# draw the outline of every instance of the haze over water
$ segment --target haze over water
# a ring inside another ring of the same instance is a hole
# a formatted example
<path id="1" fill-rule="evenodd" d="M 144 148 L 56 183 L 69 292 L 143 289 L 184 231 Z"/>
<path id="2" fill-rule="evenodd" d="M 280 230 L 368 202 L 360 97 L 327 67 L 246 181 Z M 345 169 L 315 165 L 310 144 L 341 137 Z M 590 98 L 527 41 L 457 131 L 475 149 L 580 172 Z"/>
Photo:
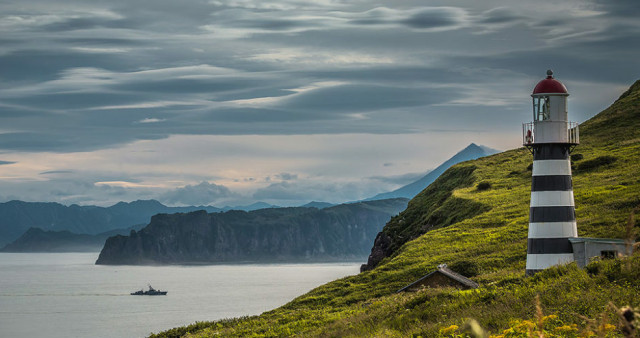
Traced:
<path id="1" fill-rule="evenodd" d="M 291 264 L 256 265 L 252 264 L 195 266 L 94 266 L 98 253 L 0 253 L 0 337 L 142 337 L 148 334 L 200 321 L 259 314 L 279 306 L 315 287 L 338 278 L 358 273 L 359 263 Z M 168 291 L 167 296 L 132 296 L 128 293 L 147 287 L 150 282 L 155 288 Z"/>

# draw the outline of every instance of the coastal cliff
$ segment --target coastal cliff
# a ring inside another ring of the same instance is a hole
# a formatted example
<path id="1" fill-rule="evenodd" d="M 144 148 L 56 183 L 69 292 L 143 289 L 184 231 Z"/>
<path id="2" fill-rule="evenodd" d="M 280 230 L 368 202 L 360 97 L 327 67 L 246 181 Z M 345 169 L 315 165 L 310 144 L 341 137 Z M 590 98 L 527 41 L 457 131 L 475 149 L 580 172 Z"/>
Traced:
<path id="1" fill-rule="evenodd" d="M 252 211 L 232 211 L 221 213 L 208 213 L 204 211 L 173 214 L 161 214 L 153 216 L 148 226 L 139 231 L 131 231 L 130 236 L 114 236 L 107 240 L 96 264 L 179 264 L 251 261 L 268 262 L 291 261 L 318 261 L 352 259 L 362 259 L 368 254 L 372 241 L 388 220 L 407 206 L 407 199 L 393 199 L 389 200 L 345 204 L 320 210 L 315 208 L 277 208 Z"/>

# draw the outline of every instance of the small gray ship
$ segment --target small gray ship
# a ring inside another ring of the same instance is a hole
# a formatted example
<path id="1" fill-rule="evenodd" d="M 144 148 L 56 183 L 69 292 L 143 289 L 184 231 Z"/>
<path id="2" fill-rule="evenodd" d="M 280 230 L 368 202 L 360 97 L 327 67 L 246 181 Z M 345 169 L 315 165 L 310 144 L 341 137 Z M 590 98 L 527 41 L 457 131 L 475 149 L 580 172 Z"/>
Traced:
<path id="1" fill-rule="evenodd" d="M 135 292 L 132 292 L 131 295 L 166 295 L 167 293 L 167 291 L 162 291 L 154 289 L 151 285 L 147 285 L 149 286 L 149 290 L 147 291 L 140 290 Z"/>

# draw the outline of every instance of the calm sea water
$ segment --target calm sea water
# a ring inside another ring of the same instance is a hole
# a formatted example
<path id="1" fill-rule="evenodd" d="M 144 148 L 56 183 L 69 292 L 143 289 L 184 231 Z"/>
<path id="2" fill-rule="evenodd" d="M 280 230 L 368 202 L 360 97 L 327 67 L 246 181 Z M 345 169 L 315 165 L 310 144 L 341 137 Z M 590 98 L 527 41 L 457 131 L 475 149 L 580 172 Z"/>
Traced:
<path id="1" fill-rule="evenodd" d="M 167 266 L 97 266 L 93 264 L 99 253 L 0 253 L 0 337 L 144 337 L 151 333 L 200 321 L 259 314 L 284 304 L 309 290 L 326 282 L 358 272 L 360 263 L 287 264 L 257 265 Z M 167 296 L 132 296 L 128 293 L 147 287 L 148 282 L 155 288 L 168 291 Z"/>

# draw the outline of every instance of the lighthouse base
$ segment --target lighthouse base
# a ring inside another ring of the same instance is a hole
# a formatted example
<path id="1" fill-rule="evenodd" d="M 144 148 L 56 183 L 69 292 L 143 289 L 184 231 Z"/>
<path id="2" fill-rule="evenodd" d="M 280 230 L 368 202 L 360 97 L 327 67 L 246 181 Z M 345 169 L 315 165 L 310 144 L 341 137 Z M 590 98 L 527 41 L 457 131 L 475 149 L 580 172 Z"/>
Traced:
<path id="1" fill-rule="evenodd" d="M 528 254 L 527 256 L 526 275 L 532 275 L 549 267 L 559 265 L 566 264 L 574 261 L 574 253 L 559 253 L 557 254 Z M 567 243 L 570 242 L 566 239 Z"/>

